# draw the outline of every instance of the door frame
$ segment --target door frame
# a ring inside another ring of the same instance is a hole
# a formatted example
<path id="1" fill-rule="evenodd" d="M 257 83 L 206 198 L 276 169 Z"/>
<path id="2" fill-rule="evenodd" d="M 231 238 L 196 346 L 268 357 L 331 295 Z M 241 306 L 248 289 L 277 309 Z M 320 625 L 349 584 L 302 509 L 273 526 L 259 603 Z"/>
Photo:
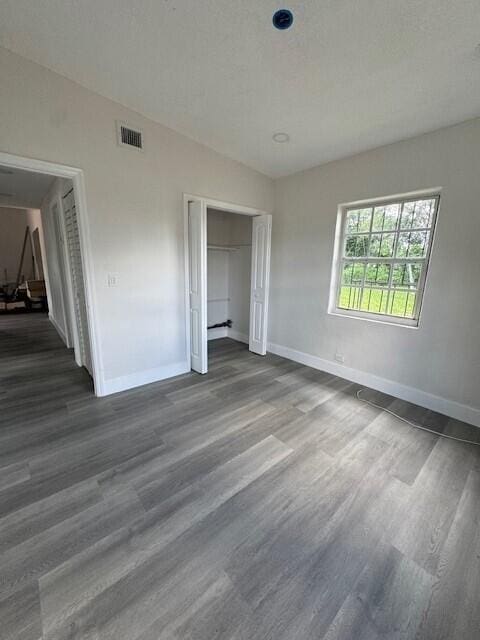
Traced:
<path id="1" fill-rule="evenodd" d="M 56 163 L 14 155 L 0 151 L 0 165 L 50 175 L 55 177 L 71 179 L 73 184 L 79 234 L 80 249 L 84 278 L 88 333 L 90 345 L 92 365 L 92 375 L 94 386 L 94 392 L 97 397 L 105 395 L 103 379 L 103 364 L 101 352 L 99 347 L 100 341 L 100 335 L 98 318 L 96 314 L 96 296 L 94 284 L 95 280 L 91 244 L 91 237 L 88 216 L 85 183 L 83 170 L 78 168 Z"/>
<path id="2" fill-rule="evenodd" d="M 184 221 L 184 261 L 185 283 L 185 326 L 186 348 L 186 355 L 189 372 L 191 369 L 191 336 L 190 315 L 189 311 L 190 307 L 190 299 L 189 295 L 190 287 L 189 276 L 190 272 L 189 263 L 189 202 L 195 201 L 200 202 L 206 209 L 211 208 L 229 213 L 239 214 L 254 217 L 264 215 L 271 215 L 267 211 L 247 206 L 219 200 L 199 195 L 184 193 L 183 196 Z"/>

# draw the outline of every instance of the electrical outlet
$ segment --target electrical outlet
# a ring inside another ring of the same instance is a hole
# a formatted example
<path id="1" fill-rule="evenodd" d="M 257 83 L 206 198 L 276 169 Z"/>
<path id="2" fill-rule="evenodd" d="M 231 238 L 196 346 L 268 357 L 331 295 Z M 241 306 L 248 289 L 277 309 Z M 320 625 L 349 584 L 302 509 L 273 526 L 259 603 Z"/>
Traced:
<path id="1" fill-rule="evenodd" d="M 338 352 L 336 352 L 334 357 L 336 361 L 343 364 L 345 360 L 345 359 L 344 355 Z"/>

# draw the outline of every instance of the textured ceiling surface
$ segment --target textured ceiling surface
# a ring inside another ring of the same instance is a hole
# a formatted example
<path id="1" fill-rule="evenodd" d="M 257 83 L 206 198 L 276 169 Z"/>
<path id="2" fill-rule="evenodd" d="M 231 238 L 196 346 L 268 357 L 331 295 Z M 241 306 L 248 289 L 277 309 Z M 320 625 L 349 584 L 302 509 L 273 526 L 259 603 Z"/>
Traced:
<path id="1" fill-rule="evenodd" d="M 271 20 L 278 3 L 270 0 L 138 0 L 2 0 L 0 7 L 0 45 L 45 66 L 93 90 L 271 176 L 283 175 L 480 115 L 480 10 L 478 0 L 307 0 L 284 3 L 295 13 L 294 25 L 287 31 L 274 30 Z M 271 136 L 278 131 L 290 134 L 290 143 L 274 143 Z"/>
<path id="2" fill-rule="evenodd" d="M 33 173 L 27 171 L 0 166 L 0 206 L 6 206 L 30 208 L 39 208 L 44 198 L 52 184 L 55 178 L 49 175 Z"/>

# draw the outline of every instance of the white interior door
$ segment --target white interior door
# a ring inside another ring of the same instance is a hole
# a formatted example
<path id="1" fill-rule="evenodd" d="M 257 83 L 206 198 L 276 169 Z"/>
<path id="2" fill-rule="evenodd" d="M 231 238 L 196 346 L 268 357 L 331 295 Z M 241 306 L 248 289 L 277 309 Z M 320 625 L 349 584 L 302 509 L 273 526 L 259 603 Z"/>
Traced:
<path id="1" fill-rule="evenodd" d="M 63 197 L 63 205 L 66 237 L 72 288 L 78 346 L 80 353 L 80 364 L 86 368 L 88 372 L 92 375 L 92 366 L 88 328 L 84 279 L 80 247 L 80 241 L 73 188 Z"/>
<path id="2" fill-rule="evenodd" d="M 191 368 L 200 373 L 206 373 L 208 369 L 207 324 L 207 249 L 206 226 L 206 205 L 200 201 L 193 201 L 188 204 L 189 267 L 190 326 L 191 336 Z"/>
<path id="3" fill-rule="evenodd" d="M 270 266 L 271 243 L 271 232 L 272 218 L 270 214 L 253 217 L 252 232 L 252 257 L 251 280 L 250 319 L 249 346 L 250 351 L 262 355 L 266 355 L 267 345 L 268 307 Z"/>

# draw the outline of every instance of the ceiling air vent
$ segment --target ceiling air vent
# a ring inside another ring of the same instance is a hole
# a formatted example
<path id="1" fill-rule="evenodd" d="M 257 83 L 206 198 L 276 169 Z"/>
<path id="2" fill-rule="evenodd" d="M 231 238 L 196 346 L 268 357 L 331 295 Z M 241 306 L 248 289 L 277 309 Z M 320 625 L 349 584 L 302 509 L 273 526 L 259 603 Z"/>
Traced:
<path id="1" fill-rule="evenodd" d="M 143 150 L 143 134 L 141 130 L 132 128 L 125 123 L 121 122 L 117 122 L 117 130 L 118 144 L 122 146 L 127 146 L 139 150 Z"/>

